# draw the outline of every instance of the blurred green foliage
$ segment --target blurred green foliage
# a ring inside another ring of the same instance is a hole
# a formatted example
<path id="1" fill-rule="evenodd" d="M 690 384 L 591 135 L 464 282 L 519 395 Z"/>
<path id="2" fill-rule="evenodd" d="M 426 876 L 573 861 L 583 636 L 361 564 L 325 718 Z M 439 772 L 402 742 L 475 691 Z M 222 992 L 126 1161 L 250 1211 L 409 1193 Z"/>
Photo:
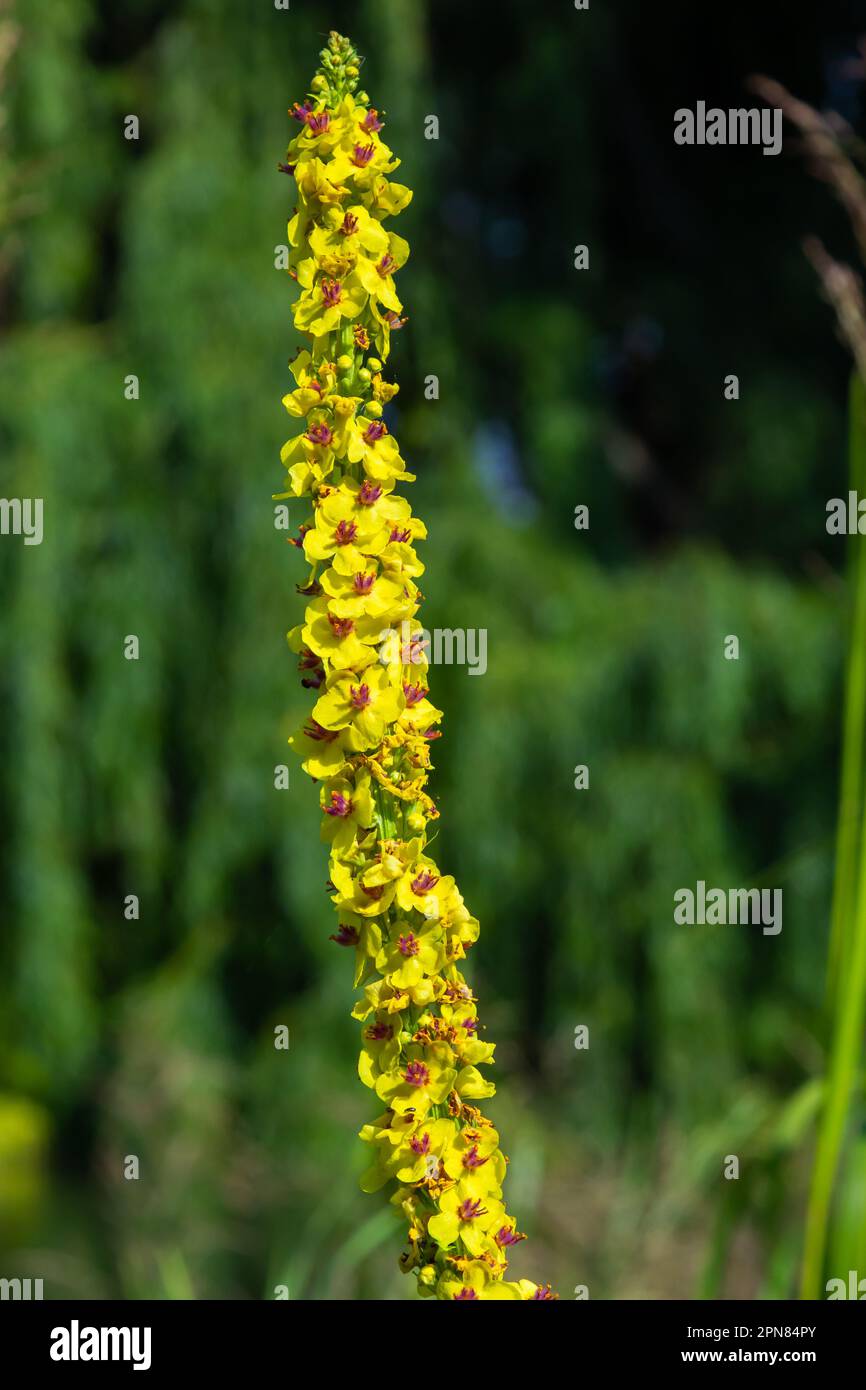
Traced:
<path id="1" fill-rule="evenodd" d="M 333 946 L 313 790 L 293 767 L 289 792 L 273 789 L 287 734 L 309 706 L 283 641 L 298 612 L 299 565 L 272 526 L 292 333 L 289 282 L 272 267 L 290 209 L 289 183 L 274 170 L 288 139 L 287 105 L 304 92 L 325 29 L 345 28 L 369 58 L 364 78 L 417 196 L 405 219 L 413 253 L 400 285 L 412 318 L 390 360 L 402 387 L 393 424 L 419 475 L 412 505 L 428 520 L 426 626 L 487 628 L 489 672 L 434 669 L 433 696 L 447 713 L 434 787 L 443 813 L 437 854 L 483 922 L 471 969 L 500 1061 L 495 1113 L 511 1156 L 511 1203 L 533 1240 L 515 1256 L 520 1273 L 603 1297 L 788 1294 L 799 1254 L 806 1148 L 822 1063 L 821 1003 L 832 857 L 844 608 L 843 557 L 824 533 L 824 501 L 844 488 L 844 358 L 796 245 L 798 230 L 841 228 L 795 161 L 770 161 L 684 150 L 676 168 L 669 120 L 682 95 L 719 99 L 761 64 L 808 96 L 820 80 L 813 55 L 835 21 L 832 6 L 781 39 L 745 5 L 713 41 L 689 29 L 690 6 L 615 7 L 592 18 L 503 0 L 494 17 L 450 0 L 241 6 L 223 0 L 72 0 L 26 0 L 8 94 L 15 167 L 30 200 L 16 227 L 0 354 L 2 495 L 45 498 L 44 544 L 0 543 L 0 648 L 3 923 L 0 980 L 0 1225 L 4 1272 L 44 1276 L 47 1297 L 270 1297 L 284 1283 L 294 1298 L 406 1298 L 392 1213 L 356 1190 L 362 1158 L 351 1139 L 375 1103 L 356 1080 L 349 963 Z M 702 878 L 711 884 L 784 888 L 784 931 L 674 927 L 673 891 Z M 591 245 L 591 274 L 571 268 L 577 242 Z M 721 1179 L 727 1153 L 741 1155 L 743 1181 Z M 736 369 L 743 399 L 726 403 L 721 381 Z M 740 662 L 721 657 L 726 634 L 740 636 Z M 422 137 L 427 113 L 440 115 L 440 141 Z M 440 376 L 440 401 L 424 400 L 426 374 Z M 590 531 L 573 528 L 577 504 L 590 505 Z M 125 635 L 140 637 L 140 660 L 123 659 Z M 278 1023 L 291 1029 L 290 1051 L 273 1049 Z M 122 138 L 127 114 L 139 115 L 140 140 Z M 590 1025 L 589 1051 L 573 1048 L 576 1025 Z M 590 766 L 589 790 L 574 790 L 575 765 Z M 140 401 L 123 398 L 127 374 L 140 377 Z M 140 920 L 124 919 L 126 895 L 140 896 Z M 140 1158 L 140 1181 L 123 1178 L 127 1154 Z"/>

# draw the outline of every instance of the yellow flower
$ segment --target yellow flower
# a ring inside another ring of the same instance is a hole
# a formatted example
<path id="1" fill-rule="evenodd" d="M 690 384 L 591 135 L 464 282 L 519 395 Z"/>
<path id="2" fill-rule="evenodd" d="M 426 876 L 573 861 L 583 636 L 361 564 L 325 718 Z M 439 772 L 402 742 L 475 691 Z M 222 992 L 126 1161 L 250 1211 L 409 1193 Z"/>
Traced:
<path id="1" fill-rule="evenodd" d="M 390 531 L 382 518 L 374 512 L 361 510 L 355 506 L 352 495 L 340 488 L 329 495 L 316 510 L 315 524 L 304 536 L 303 549 L 309 561 L 331 561 L 336 563 L 339 555 L 344 573 L 356 573 L 364 569 L 365 556 L 380 554 L 389 543 Z"/>
<path id="2" fill-rule="evenodd" d="M 455 886 L 444 908 L 442 922 L 448 940 L 449 958 L 453 960 L 462 959 L 465 955 L 465 948 L 472 945 L 479 937 L 479 921 L 469 913 L 465 906 L 462 896 Z M 476 1057 L 469 1060 L 480 1060 Z"/>
<path id="3" fill-rule="evenodd" d="M 304 771 L 313 778 L 320 779 L 335 775 L 345 766 L 351 750 L 347 748 L 348 731 L 333 731 L 322 726 L 312 717 L 288 739 L 289 744 L 301 759 Z"/>
<path id="4" fill-rule="evenodd" d="M 326 688 L 313 709 L 313 719 L 326 730 L 350 730 L 351 745 L 358 751 L 376 746 L 382 739 L 386 726 L 398 717 L 404 698 L 401 690 L 391 684 L 386 673 L 381 667 L 373 666 L 359 675 L 339 671 L 327 679 Z"/>
<path id="5" fill-rule="evenodd" d="M 365 986 L 363 996 L 353 1007 L 351 1016 L 358 1021 L 363 1023 L 375 1012 L 382 1012 L 388 1015 L 399 1014 L 408 1008 L 410 1003 L 408 992 L 396 990 L 380 978 Z"/>
<path id="6" fill-rule="evenodd" d="M 292 318 L 309 345 L 290 364 L 295 385 L 282 402 L 300 431 L 280 451 L 288 476 L 283 496 L 308 497 L 311 510 L 293 540 L 311 568 L 299 590 L 307 599 L 304 621 L 288 633 L 305 688 L 317 691 L 311 716 L 289 740 L 310 776 L 320 781 L 321 836 L 329 845 L 329 891 L 338 915 L 332 941 L 354 953 L 354 983 L 362 991 L 351 1013 L 361 1029 L 358 1075 L 387 1108 L 360 1133 L 372 1157 L 360 1183 L 370 1193 L 391 1183 L 391 1201 L 407 1222 L 401 1269 L 415 1272 L 420 1296 L 460 1301 L 539 1301 L 553 1298 L 549 1286 L 505 1281 L 509 1254 L 523 1238 L 501 1200 L 507 1165 L 497 1131 L 476 1105 L 496 1091 L 482 1070 L 494 1061 L 495 1047 L 481 1033 L 475 998 L 458 967 L 480 930 L 451 876 L 442 875 L 427 851 L 428 825 L 439 813 L 426 788 L 442 713 L 428 698 L 429 638 L 417 616 L 423 567 L 414 547 L 428 533 L 395 486 L 413 480 L 384 415 L 399 386 L 382 375 L 394 333 L 407 321 L 394 279 L 408 258 L 409 244 L 382 224 L 408 205 L 412 191 L 387 177 L 400 164 L 381 137 L 382 119 L 358 91 L 359 60 L 349 41 L 332 32 L 308 100 L 291 110 L 297 124 L 284 167 L 297 183 L 297 207 L 288 223 L 289 273 L 299 287 Z"/>
<path id="7" fill-rule="evenodd" d="M 378 175 L 364 192 L 363 199 L 367 207 L 374 215 L 378 214 L 383 217 L 395 215 L 404 210 L 412 200 L 413 192 L 405 186 Z"/>
<path id="8" fill-rule="evenodd" d="M 358 987 L 369 975 L 375 958 L 381 948 L 381 930 L 376 922 L 350 912 L 341 913 L 337 932 L 331 935 L 331 940 L 342 947 L 353 947 L 355 951 L 355 961 L 354 984 Z"/>
<path id="9" fill-rule="evenodd" d="M 351 182 L 363 198 L 365 192 L 370 192 L 386 173 L 393 171 L 399 164 L 388 147 L 374 131 L 368 133 L 355 129 L 346 135 L 340 148 L 333 153 L 332 165 L 334 178 L 346 183 Z"/>
<path id="10" fill-rule="evenodd" d="M 368 1021 L 362 1033 L 362 1046 L 358 1067 L 359 1077 L 364 1084 L 373 1090 L 379 1076 L 394 1066 L 399 1062 L 401 1047 L 400 1023 L 395 1021 L 394 1015 L 384 1011 L 377 1011 L 373 1019 Z M 388 1131 L 386 1137 L 391 1146 L 396 1142 L 397 1136 Z"/>
<path id="11" fill-rule="evenodd" d="M 345 97 L 335 112 L 331 112 L 323 103 L 319 103 L 301 117 L 301 129 L 289 147 L 289 155 L 299 161 L 307 158 L 323 157 L 331 153 L 345 140 L 355 124 L 355 105 L 351 97 Z"/>
<path id="12" fill-rule="evenodd" d="M 455 1181 L 462 1181 L 468 1191 L 479 1197 L 485 1197 L 490 1194 L 500 1195 L 506 1172 L 506 1161 L 499 1148 L 499 1137 L 492 1125 L 476 1129 L 468 1125 L 456 1131 L 443 1154 L 443 1165 L 448 1176 Z"/>
<path id="13" fill-rule="evenodd" d="M 319 483 L 332 471 L 335 460 L 342 458 L 348 449 L 351 420 L 358 402 L 357 398 L 345 397 L 335 393 L 325 393 L 322 397 L 324 404 L 308 405 L 307 397 L 311 393 L 304 388 L 284 398 L 284 403 L 292 414 L 307 412 L 306 430 L 286 442 L 281 451 L 282 462 L 290 471 L 299 463 L 306 464 L 309 471 Z"/>
<path id="14" fill-rule="evenodd" d="M 371 384 L 372 396 L 373 400 L 382 404 L 387 404 L 399 391 L 399 387 L 397 383 L 389 382 L 384 381 L 380 373 L 376 372 L 372 377 Z"/>
<path id="15" fill-rule="evenodd" d="M 447 1028 L 455 1050 L 464 1064 L 476 1065 L 491 1062 L 496 1045 L 481 1041 L 477 1035 L 479 1023 L 474 1003 L 462 1003 L 455 1005 L 446 1002 L 442 1004 L 440 1012 L 442 1025 Z"/>
<path id="16" fill-rule="evenodd" d="M 367 303 L 368 294 L 356 272 L 350 270 L 341 280 L 324 274 L 317 277 L 297 302 L 294 308 L 295 327 L 316 337 L 339 329 L 344 318 L 350 320 L 358 316 Z"/>
<path id="17" fill-rule="evenodd" d="M 373 800 L 370 791 L 370 779 L 368 774 L 358 773 L 353 783 L 344 777 L 330 779 L 321 787 L 320 802 L 324 816 L 321 832 L 322 839 L 332 844 L 338 850 L 348 847 L 353 843 L 359 829 L 366 830 L 373 824 L 374 816 Z"/>
<path id="18" fill-rule="evenodd" d="M 452 1089 L 456 1077 L 451 1050 L 442 1044 L 427 1048 L 411 1045 L 403 1051 L 400 1063 L 377 1079 L 375 1088 L 377 1095 L 399 1115 L 411 1109 L 417 1118 L 425 1117 L 431 1106 L 443 1103 Z"/>
<path id="19" fill-rule="evenodd" d="M 455 1090 L 463 1100 L 475 1100 L 489 1098 L 495 1094 L 496 1088 L 494 1083 L 487 1081 L 474 1065 L 466 1065 L 461 1067 L 455 1081 Z"/>
<path id="20" fill-rule="evenodd" d="M 379 255 L 369 259 L 364 257 L 358 262 L 357 271 L 358 277 L 371 298 L 399 315 L 402 311 L 402 303 L 397 295 L 393 277 L 395 272 L 405 264 L 409 254 L 408 242 L 392 232 L 387 238 L 386 249 Z"/>
<path id="21" fill-rule="evenodd" d="M 309 419 L 307 431 L 286 442 L 281 451 L 281 459 L 288 471 L 294 493 L 300 495 L 311 490 L 313 485 L 321 483 L 331 472 L 334 466 L 335 456 L 333 445 L 333 432 L 322 411 L 316 411 L 317 419 Z"/>
<path id="22" fill-rule="evenodd" d="M 388 667 L 392 680 L 415 686 L 419 682 L 424 683 L 429 664 L 427 635 L 419 622 L 410 619 L 402 621 L 388 633 L 382 644 L 380 655 L 381 662 Z M 383 567 L 393 573 L 389 564 L 390 545 L 380 554 Z"/>
<path id="23" fill-rule="evenodd" d="M 423 522 L 412 515 L 411 508 L 406 499 L 393 493 L 396 476 L 374 481 L 365 477 L 361 482 L 348 476 L 342 479 L 339 490 L 342 506 L 347 509 L 341 514 L 348 518 L 365 518 L 367 522 L 388 531 L 387 545 L 381 553 L 390 570 L 396 574 L 410 571 L 399 562 L 412 541 L 425 538 L 427 533 Z M 412 573 L 420 573 L 424 567 L 420 567 Z"/>
<path id="24" fill-rule="evenodd" d="M 437 867 L 431 859 L 425 857 L 419 859 L 408 867 L 397 886 L 397 903 L 404 912 L 417 911 L 427 918 L 438 919 L 454 887 L 454 879 L 450 876 L 440 877 Z"/>
<path id="25" fill-rule="evenodd" d="M 336 384 L 336 374 L 331 364 L 323 363 L 316 369 L 311 370 L 312 356 L 307 350 L 301 350 L 289 365 L 297 384 L 297 388 L 283 397 L 283 403 L 289 414 L 296 416 L 306 416 L 311 409 L 322 406 L 328 399 Z"/>
<path id="26" fill-rule="evenodd" d="M 414 680 L 410 678 L 402 683 L 406 702 L 401 718 L 402 726 L 425 732 L 443 719 L 443 713 L 427 699 L 428 689 L 421 679 Z"/>
<path id="27" fill-rule="evenodd" d="M 360 1181 L 364 1191 L 375 1191 L 392 1177 L 401 1183 L 430 1185 L 439 1181 L 442 1169 L 442 1155 L 447 1152 L 456 1130 L 455 1121 L 446 1118 L 418 1120 L 414 1114 L 394 1115 L 392 1125 L 375 1133 L 362 1133 L 363 1138 L 377 1145 L 376 1162 Z"/>
<path id="28" fill-rule="evenodd" d="M 363 253 L 378 262 L 389 251 L 389 234 L 361 203 L 344 207 L 331 207 L 323 215 L 318 225 L 314 225 L 309 235 L 309 244 L 314 256 L 320 261 L 327 255 L 350 253 L 358 258 Z"/>
<path id="29" fill-rule="evenodd" d="M 523 1292 L 519 1283 L 509 1283 L 496 1279 L 488 1263 L 482 1260 L 466 1262 L 462 1270 L 449 1269 L 438 1281 L 436 1287 L 437 1296 L 441 1299 L 457 1301 L 523 1301 L 526 1296 Z"/>
<path id="30" fill-rule="evenodd" d="M 391 621 L 407 616 L 415 607 L 416 588 L 409 580 L 404 586 L 384 573 L 379 573 L 377 564 L 369 559 L 361 570 L 348 574 L 340 573 L 334 566 L 323 573 L 319 582 L 330 600 L 329 611 L 340 618 L 357 618 L 364 616 L 380 619 L 388 613 Z M 378 626 L 381 635 L 381 622 Z"/>
<path id="31" fill-rule="evenodd" d="M 390 939 L 384 943 L 376 959 L 376 965 L 384 977 L 398 989 L 409 989 L 418 984 L 424 975 L 432 975 L 441 967 L 444 957 L 441 929 L 426 924 L 413 930 L 408 922 L 398 921 L 392 926 Z"/>
<path id="32" fill-rule="evenodd" d="M 339 616 L 330 610 L 327 598 L 316 598 L 308 605 L 305 624 L 302 630 L 302 639 L 309 649 L 328 662 L 332 670 L 361 669 L 376 660 L 374 646 L 380 640 L 381 622 L 377 618 L 360 615 L 356 618 Z"/>
<path id="33" fill-rule="evenodd" d="M 346 863 L 336 859 L 331 862 L 331 879 L 336 890 L 332 899 L 340 915 L 349 912 L 366 917 L 384 916 L 390 909 L 394 895 L 393 885 L 370 882 L 367 870 L 355 871 Z"/>
<path id="34" fill-rule="evenodd" d="M 506 1215 L 504 1206 L 496 1197 L 478 1197 L 470 1181 L 463 1179 L 442 1194 L 439 1204 L 439 1212 L 430 1219 L 428 1226 L 429 1234 L 440 1246 L 449 1247 L 459 1240 L 470 1254 L 478 1257 L 496 1247 L 491 1232 L 504 1222 Z"/>
<path id="35" fill-rule="evenodd" d="M 295 172 L 295 176 L 300 196 L 304 205 L 314 212 L 317 208 L 333 206 L 340 203 L 348 194 L 349 190 L 333 179 L 332 175 L 336 172 L 333 166 L 326 167 L 319 158 L 314 157 L 299 162 Z"/>
<path id="36" fill-rule="evenodd" d="M 347 457 L 351 463 L 361 463 L 368 478 L 377 483 L 392 480 L 410 480 L 411 476 L 406 471 L 397 443 L 382 420 L 359 416 L 354 420 L 348 444 Z"/>
<path id="37" fill-rule="evenodd" d="M 389 542 L 380 554 L 382 564 L 394 577 L 407 578 L 416 578 L 423 574 L 425 567 L 418 557 L 410 541 L 411 531 L 418 519 L 412 517 L 410 523 L 403 528 L 398 524 L 392 528 Z M 426 536 L 426 529 L 419 538 Z"/>

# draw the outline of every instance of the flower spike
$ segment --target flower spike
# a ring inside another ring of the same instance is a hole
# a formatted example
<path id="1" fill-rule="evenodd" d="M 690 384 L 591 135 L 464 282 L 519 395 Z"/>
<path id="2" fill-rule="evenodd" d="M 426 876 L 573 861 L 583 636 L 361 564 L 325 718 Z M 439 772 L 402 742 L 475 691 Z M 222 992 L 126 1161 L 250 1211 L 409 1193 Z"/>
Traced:
<path id="1" fill-rule="evenodd" d="M 330 889 L 337 916 L 334 944 L 355 954 L 354 984 L 362 993 L 352 1012 L 361 1029 L 360 1078 L 377 1096 L 382 1112 L 360 1132 L 372 1155 L 361 1186 L 371 1192 L 390 1185 L 392 1202 L 404 1215 L 409 1231 L 399 1266 L 415 1275 L 421 1296 L 453 1300 L 548 1300 L 550 1287 L 506 1278 L 511 1251 L 523 1238 L 502 1202 L 506 1163 L 496 1130 L 477 1105 L 495 1092 L 482 1070 L 493 1063 L 494 1045 L 485 1040 L 462 965 L 480 930 L 451 876 L 442 873 L 427 850 L 427 827 L 439 814 L 426 788 L 441 713 L 429 700 L 426 642 L 419 620 L 421 562 L 415 548 L 427 531 L 397 487 L 413 479 L 382 413 L 399 388 L 383 376 L 393 334 L 407 321 L 394 281 L 410 250 L 389 224 L 411 201 L 412 191 L 391 177 L 400 163 L 384 140 L 385 116 L 359 88 L 361 61 L 349 40 L 332 32 L 307 96 L 288 111 L 295 129 L 282 170 L 293 175 L 298 203 L 288 226 L 289 272 L 300 290 L 293 307 L 294 324 L 307 341 L 290 365 L 295 385 L 283 401 L 298 430 L 282 449 L 287 495 L 308 500 L 310 511 L 293 544 L 303 551 L 311 571 L 299 590 L 308 600 L 303 622 L 288 634 L 305 686 L 316 695 L 309 719 L 290 741 L 309 775 L 321 783 L 322 839 L 330 846 Z"/>

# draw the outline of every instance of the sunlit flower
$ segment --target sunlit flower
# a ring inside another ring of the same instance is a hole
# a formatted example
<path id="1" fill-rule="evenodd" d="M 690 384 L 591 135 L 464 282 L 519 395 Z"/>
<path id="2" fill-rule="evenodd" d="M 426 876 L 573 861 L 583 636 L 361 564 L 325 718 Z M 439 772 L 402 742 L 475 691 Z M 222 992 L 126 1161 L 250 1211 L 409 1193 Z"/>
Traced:
<path id="1" fill-rule="evenodd" d="M 439 813 L 426 788 L 441 711 L 429 700 L 428 637 L 416 615 L 421 597 L 416 582 L 425 569 L 415 549 L 428 533 L 395 485 L 412 481 L 386 415 L 398 387 L 383 375 L 392 335 L 407 322 L 394 278 L 409 257 L 408 243 L 383 224 L 408 206 L 412 191 L 388 177 L 400 164 L 381 137 L 384 121 L 358 88 L 358 59 L 349 41 L 332 33 L 310 95 L 291 109 L 294 131 L 284 168 L 297 182 L 297 206 L 288 224 L 289 270 L 299 289 L 292 317 L 308 344 L 290 364 L 295 384 L 282 401 L 298 430 L 282 449 L 289 498 L 304 499 L 310 510 L 291 539 L 309 563 L 304 620 L 288 633 L 304 688 L 317 692 L 311 714 L 289 741 L 319 786 L 322 838 L 329 846 L 328 892 L 338 915 L 331 941 L 354 958 L 354 983 L 361 993 L 351 1013 L 361 1029 L 358 1075 L 386 1109 L 360 1132 L 371 1158 L 360 1183 L 369 1193 L 392 1184 L 391 1200 L 408 1225 L 400 1267 L 416 1274 L 419 1295 L 453 1301 L 548 1301 L 550 1286 L 505 1279 L 511 1251 L 523 1240 L 501 1197 L 507 1163 L 495 1128 L 477 1106 L 496 1090 L 481 1069 L 493 1063 L 495 1046 L 483 1036 L 474 995 L 459 969 L 479 930 L 451 876 L 442 873 L 427 851 L 427 830 Z"/>

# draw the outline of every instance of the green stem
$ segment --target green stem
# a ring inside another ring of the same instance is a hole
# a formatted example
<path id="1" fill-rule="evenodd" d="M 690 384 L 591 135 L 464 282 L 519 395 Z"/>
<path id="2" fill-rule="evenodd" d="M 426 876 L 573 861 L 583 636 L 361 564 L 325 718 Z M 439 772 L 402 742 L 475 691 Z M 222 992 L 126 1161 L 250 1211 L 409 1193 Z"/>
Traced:
<path id="1" fill-rule="evenodd" d="M 863 1025 L 866 1012 L 866 818 L 863 814 L 863 756 L 866 719 L 866 548 L 858 535 L 853 536 L 850 572 L 855 586 L 846 678 L 842 769 L 827 1000 L 832 1008 L 832 1039 L 826 1079 L 823 1111 L 818 1133 L 807 1214 L 801 1292 L 803 1299 L 820 1298 L 833 1196 L 861 1054 Z M 866 391 L 860 378 L 853 378 L 850 402 L 850 473 L 852 490 L 858 491 L 866 476 Z"/>
<path id="2" fill-rule="evenodd" d="M 840 979 L 844 978 L 845 944 L 854 911 L 857 876 L 857 845 L 863 793 L 864 730 L 866 726 L 866 549 L 857 535 L 849 546 L 849 579 L 853 592 L 853 599 L 845 683 L 842 760 L 827 989 L 827 999 L 831 1015 Z M 856 374 L 851 382 L 849 458 L 850 489 L 861 495 L 866 487 L 866 389 Z"/>
<path id="3" fill-rule="evenodd" d="M 825 1106 L 817 1142 L 807 1221 L 801 1297 L 811 1299 L 820 1297 L 830 1211 L 851 1099 L 860 1061 L 863 1025 L 866 1014 L 866 825 L 864 821 L 857 903 L 845 975 L 841 981 L 826 1088 Z"/>
<path id="4" fill-rule="evenodd" d="M 374 804 L 376 811 L 377 826 L 380 840 L 391 840 L 395 838 L 396 826 L 393 811 L 393 798 L 387 796 L 384 789 L 375 779 L 372 784 Z M 386 802 L 390 803 L 390 810 L 386 809 Z"/>

